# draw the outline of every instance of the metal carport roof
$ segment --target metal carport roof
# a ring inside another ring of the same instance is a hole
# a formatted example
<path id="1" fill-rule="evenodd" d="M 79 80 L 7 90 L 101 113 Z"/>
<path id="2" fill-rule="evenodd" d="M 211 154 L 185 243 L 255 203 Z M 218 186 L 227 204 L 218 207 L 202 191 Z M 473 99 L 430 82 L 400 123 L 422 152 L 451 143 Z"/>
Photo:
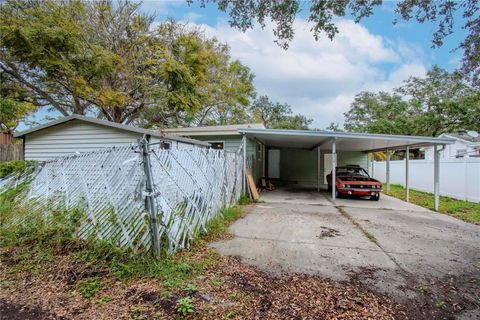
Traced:
<path id="1" fill-rule="evenodd" d="M 411 136 L 399 135 L 377 134 L 342 132 L 305 130 L 258 129 L 257 129 L 239 129 L 238 131 L 246 137 L 257 140 L 269 147 L 307 149 L 313 150 L 317 148 L 318 152 L 317 162 L 320 167 L 320 148 L 324 150 L 329 148 L 334 155 L 339 151 L 346 151 L 369 152 L 384 150 L 407 149 L 415 147 L 428 146 L 434 146 L 434 185 L 435 211 L 439 209 L 439 174 L 440 170 L 438 145 L 452 144 L 456 141 L 450 138 L 438 137 Z M 405 166 L 406 181 L 405 179 L 406 198 L 409 202 L 409 188 L 408 157 L 406 157 Z M 390 156 L 390 152 L 386 152 L 387 156 L 386 169 L 386 177 L 387 193 L 390 189 L 390 172 L 389 168 Z M 333 169 L 336 167 L 336 156 L 331 156 Z M 332 198 L 335 203 L 335 188 L 332 188 Z M 335 170 L 332 170 L 332 181 L 336 181 L 335 176 Z M 246 149 L 244 137 L 244 150 Z M 246 164 L 244 159 L 244 166 L 246 169 Z"/>
<path id="2" fill-rule="evenodd" d="M 361 151 L 366 152 L 389 149 L 405 149 L 406 146 L 415 147 L 434 145 L 452 144 L 456 140 L 449 138 L 444 138 L 416 136 L 359 133 L 341 132 L 306 130 L 261 129 L 239 129 L 239 132 L 245 135 L 249 138 L 255 139 L 270 147 L 287 148 L 313 149 L 320 146 L 324 149 L 331 149 L 333 140 L 336 140 L 336 149 L 342 151 Z"/>

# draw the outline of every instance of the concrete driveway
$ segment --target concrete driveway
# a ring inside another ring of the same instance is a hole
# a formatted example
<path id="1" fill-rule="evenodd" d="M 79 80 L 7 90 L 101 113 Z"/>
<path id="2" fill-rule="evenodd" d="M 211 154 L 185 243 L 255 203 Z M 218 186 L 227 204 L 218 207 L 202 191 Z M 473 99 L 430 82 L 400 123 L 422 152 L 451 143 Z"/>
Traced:
<path id="1" fill-rule="evenodd" d="M 214 247 L 222 254 L 241 257 L 242 261 L 256 266 L 265 271 L 277 274 L 284 272 L 306 273 L 340 281 L 359 281 L 377 291 L 388 294 L 400 302 L 416 299 L 425 289 L 435 293 L 435 299 L 440 299 L 451 292 L 440 287 L 443 282 L 453 282 L 457 289 L 480 304 L 480 240 L 480 227 L 383 195 L 380 201 L 352 199 L 338 199 L 335 206 L 327 193 L 296 189 L 284 190 L 262 193 L 263 202 L 252 206 L 250 214 L 234 223 L 230 231 L 236 236 L 231 240 L 214 243 Z M 455 297 L 445 296 L 445 298 L 454 301 Z"/>

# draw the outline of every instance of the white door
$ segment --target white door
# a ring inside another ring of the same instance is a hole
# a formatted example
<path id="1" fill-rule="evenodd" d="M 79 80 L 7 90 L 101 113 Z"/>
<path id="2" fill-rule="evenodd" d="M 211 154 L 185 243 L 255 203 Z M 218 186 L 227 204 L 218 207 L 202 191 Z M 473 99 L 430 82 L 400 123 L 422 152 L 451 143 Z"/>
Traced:
<path id="1" fill-rule="evenodd" d="M 276 179 L 280 178 L 280 150 L 278 149 L 269 149 L 268 152 L 268 177 Z"/>
<path id="2" fill-rule="evenodd" d="M 327 175 L 331 173 L 332 169 L 332 154 L 324 154 L 324 183 L 327 184 Z"/>

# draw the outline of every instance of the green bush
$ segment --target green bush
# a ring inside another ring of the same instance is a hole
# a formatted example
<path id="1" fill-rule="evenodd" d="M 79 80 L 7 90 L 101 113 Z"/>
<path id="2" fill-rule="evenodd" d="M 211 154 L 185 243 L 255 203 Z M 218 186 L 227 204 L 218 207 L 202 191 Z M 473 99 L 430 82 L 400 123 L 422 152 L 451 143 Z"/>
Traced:
<path id="1" fill-rule="evenodd" d="M 15 160 L 13 161 L 1 162 L 0 165 L 0 179 L 5 177 L 11 174 L 20 174 L 24 172 L 29 168 L 33 167 L 33 166 L 35 162 L 33 161 Z"/>

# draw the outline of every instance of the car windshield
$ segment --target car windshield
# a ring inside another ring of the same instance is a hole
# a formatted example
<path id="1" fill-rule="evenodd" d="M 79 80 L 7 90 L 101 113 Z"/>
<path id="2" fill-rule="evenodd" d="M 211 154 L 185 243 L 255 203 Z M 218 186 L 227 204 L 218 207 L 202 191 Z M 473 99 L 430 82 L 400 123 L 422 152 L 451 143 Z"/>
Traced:
<path id="1" fill-rule="evenodd" d="M 365 177 L 369 177 L 368 173 L 362 168 L 358 167 L 337 167 L 336 174 L 339 177 L 349 177 L 358 176 Z"/>

